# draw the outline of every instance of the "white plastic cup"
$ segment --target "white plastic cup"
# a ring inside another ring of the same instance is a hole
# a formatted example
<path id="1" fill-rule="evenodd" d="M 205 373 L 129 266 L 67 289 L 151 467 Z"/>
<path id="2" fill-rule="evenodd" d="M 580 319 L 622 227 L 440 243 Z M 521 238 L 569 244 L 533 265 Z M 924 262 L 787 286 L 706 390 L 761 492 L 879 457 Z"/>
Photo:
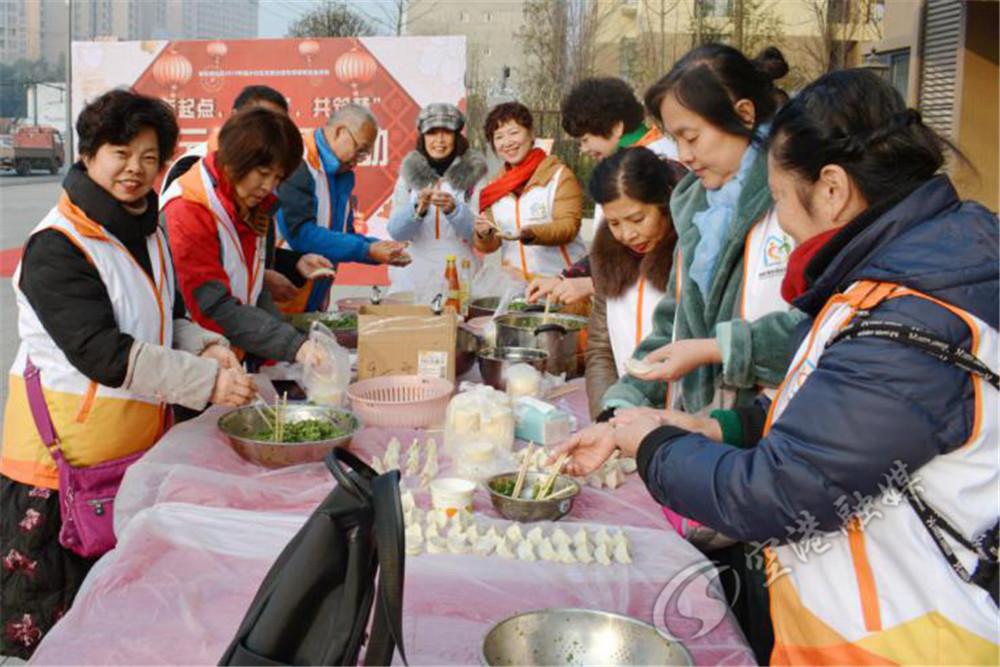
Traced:
<path id="1" fill-rule="evenodd" d="M 433 508 L 444 511 L 449 518 L 461 510 L 473 511 L 473 496 L 476 486 L 474 482 L 458 478 L 441 478 L 433 480 L 430 484 L 431 499 Z"/>

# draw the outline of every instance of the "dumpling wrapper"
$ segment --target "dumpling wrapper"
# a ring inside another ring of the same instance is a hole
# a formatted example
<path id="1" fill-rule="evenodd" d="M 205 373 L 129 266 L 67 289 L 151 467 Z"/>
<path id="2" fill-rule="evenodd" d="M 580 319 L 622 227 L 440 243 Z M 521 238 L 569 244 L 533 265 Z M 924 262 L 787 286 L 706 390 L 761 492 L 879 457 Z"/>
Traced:
<path id="1" fill-rule="evenodd" d="M 505 532 L 505 536 L 506 540 L 514 544 L 521 542 L 524 538 L 519 525 L 514 522 Z"/>
<path id="2" fill-rule="evenodd" d="M 557 547 L 557 557 L 561 563 L 570 564 L 575 564 L 577 560 L 570 547 L 570 543 L 566 543 Z"/>
<path id="3" fill-rule="evenodd" d="M 613 490 L 617 488 L 622 482 L 621 472 L 617 466 L 614 466 L 607 471 L 604 476 L 604 483 L 609 489 Z"/>
<path id="4" fill-rule="evenodd" d="M 538 545 L 542 541 L 544 537 L 542 530 L 539 526 L 535 526 L 526 534 L 525 539 L 534 545 Z"/>
<path id="5" fill-rule="evenodd" d="M 637 472 L 637 463 L 635 458 L 627 457 L 621 459 L 619 463 L 619 469 L 625 474 L 631 474 Z"/>
<path id="6" fill-rule="evenodd" d="M 582 527 L 577 530 L 573 536 L 572 540 L 573 544 L 577 547 L 589 547 L 590 543 L 589 538 L 587 532 L 585 528 Z"/>
<path id="7" fill-rule="evenodd" d="M 586 564 L 592 563 L 594 559 L 589 545 L 584 545 L 576 544 L 574 551 L 575 555 L 578 562 Z"/>
<path id="8" fill-rule="evenodd" d="M 537 557 L 534 551 L 533 545 L 529 540 L 524 540 L 518 544 L 516 552 L 517 558 L 524 561 L 536 561 Z"/>
<path id="9" fill-rule="evenodd" d="M 594 540 L 595 544 L 599 546 L 610 542 L 611 538 L 604 526 L 601 526 L 597 531 L 595 535 Z"/>
<path id="10" fill-rule="evenodd" d="M 598 544 L 594 551 L 594 558 L 599 564 L 607 566 L 611 564 L 611 553 L 607 542 Z"/>
<path id="11" fill-rule="evenodd" d="M 633 357 L 627 359 L 624 365 L 626 371 L 631 375 L 640 377 L 644 376 L 656 368 L 657 364 L 651 363 L 643 359 L 637 359 Z"/>

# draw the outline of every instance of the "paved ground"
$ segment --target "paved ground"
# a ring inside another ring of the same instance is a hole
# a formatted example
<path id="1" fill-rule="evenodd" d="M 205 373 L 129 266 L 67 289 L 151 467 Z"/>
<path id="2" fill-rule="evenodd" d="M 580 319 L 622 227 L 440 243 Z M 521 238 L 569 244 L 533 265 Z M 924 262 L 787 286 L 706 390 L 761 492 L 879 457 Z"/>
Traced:
<path id="1" fill-rule="evenodd" d="M 11 174 L 0 174 L 0 274 L 0 374 L 0 405 L 6 404 L 7 374 L 17 350 L 18 343 L 15 300 L 9 276 L 11 270 L 16 263 L 17 251 L 23 244 L 29 233 L 55 203 L 59 193 L 62 176 L 41 175 L 26 177 L 21 177 Z"/>

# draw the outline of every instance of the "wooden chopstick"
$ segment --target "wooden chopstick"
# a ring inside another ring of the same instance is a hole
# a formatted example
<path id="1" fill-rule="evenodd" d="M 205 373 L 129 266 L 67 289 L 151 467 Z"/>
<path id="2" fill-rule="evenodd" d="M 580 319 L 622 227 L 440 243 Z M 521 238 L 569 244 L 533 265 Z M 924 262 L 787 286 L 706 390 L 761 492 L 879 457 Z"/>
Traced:
<path id="1" fill-rule="evenodd" d="M 539 495 L 538 500 L 546 499 L 550 492 L 562 468 L 569 458 L 569 453 L 563 453 L 556 462 L 551 470 L 548 477 L 542 487 Z"/>
<path id="2" fill-rule="evenodd" d="M 529 442 L 524 459 L 521 464 L 512 494 L 512 498 L 518 499 L 522 490 L 528 467 L 529 467 L 532 459 L 534 446 L 533 442 Z"/>

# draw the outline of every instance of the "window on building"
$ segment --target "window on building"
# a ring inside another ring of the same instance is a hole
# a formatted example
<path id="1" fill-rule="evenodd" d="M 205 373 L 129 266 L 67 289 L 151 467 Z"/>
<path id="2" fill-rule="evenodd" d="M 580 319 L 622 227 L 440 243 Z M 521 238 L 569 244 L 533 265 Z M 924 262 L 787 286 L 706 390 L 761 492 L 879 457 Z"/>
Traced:
<path id="1" fill-rule="evenodd" d="M 484 15 L 484 21 L 488 23 L 494 22 L 493 21 L 494 16 L 493 12 L 485 12 Z"/>
<path id="2" fill-rule="evenodd" d="M 850 22 L 851 4 L 850 0 L 829 0 L 827 8 L 827 19 L 828 23 L 841 24 Z"/>
<path id="3" fill-rule="evenodd" d="M 909 72 L 910 56 L 910 49 L 906 48 L 889 54 L 890 80 L 893 85 L 905 100 L 908 95 Z"/>
<path id="4" fill-rule="evenodd" d="M 460 14 L 460 22 L 463 23 L 469 23 L 470 21 L 470 13 L 467 11 L 461 11 Z"/>
<path id="5" fill-rule="evenodd" d="M 728 17 L 732 15 L 732 0 L 703 0 L 697 3 L 701 11 L 701 16 L 706 17 Z"/>

